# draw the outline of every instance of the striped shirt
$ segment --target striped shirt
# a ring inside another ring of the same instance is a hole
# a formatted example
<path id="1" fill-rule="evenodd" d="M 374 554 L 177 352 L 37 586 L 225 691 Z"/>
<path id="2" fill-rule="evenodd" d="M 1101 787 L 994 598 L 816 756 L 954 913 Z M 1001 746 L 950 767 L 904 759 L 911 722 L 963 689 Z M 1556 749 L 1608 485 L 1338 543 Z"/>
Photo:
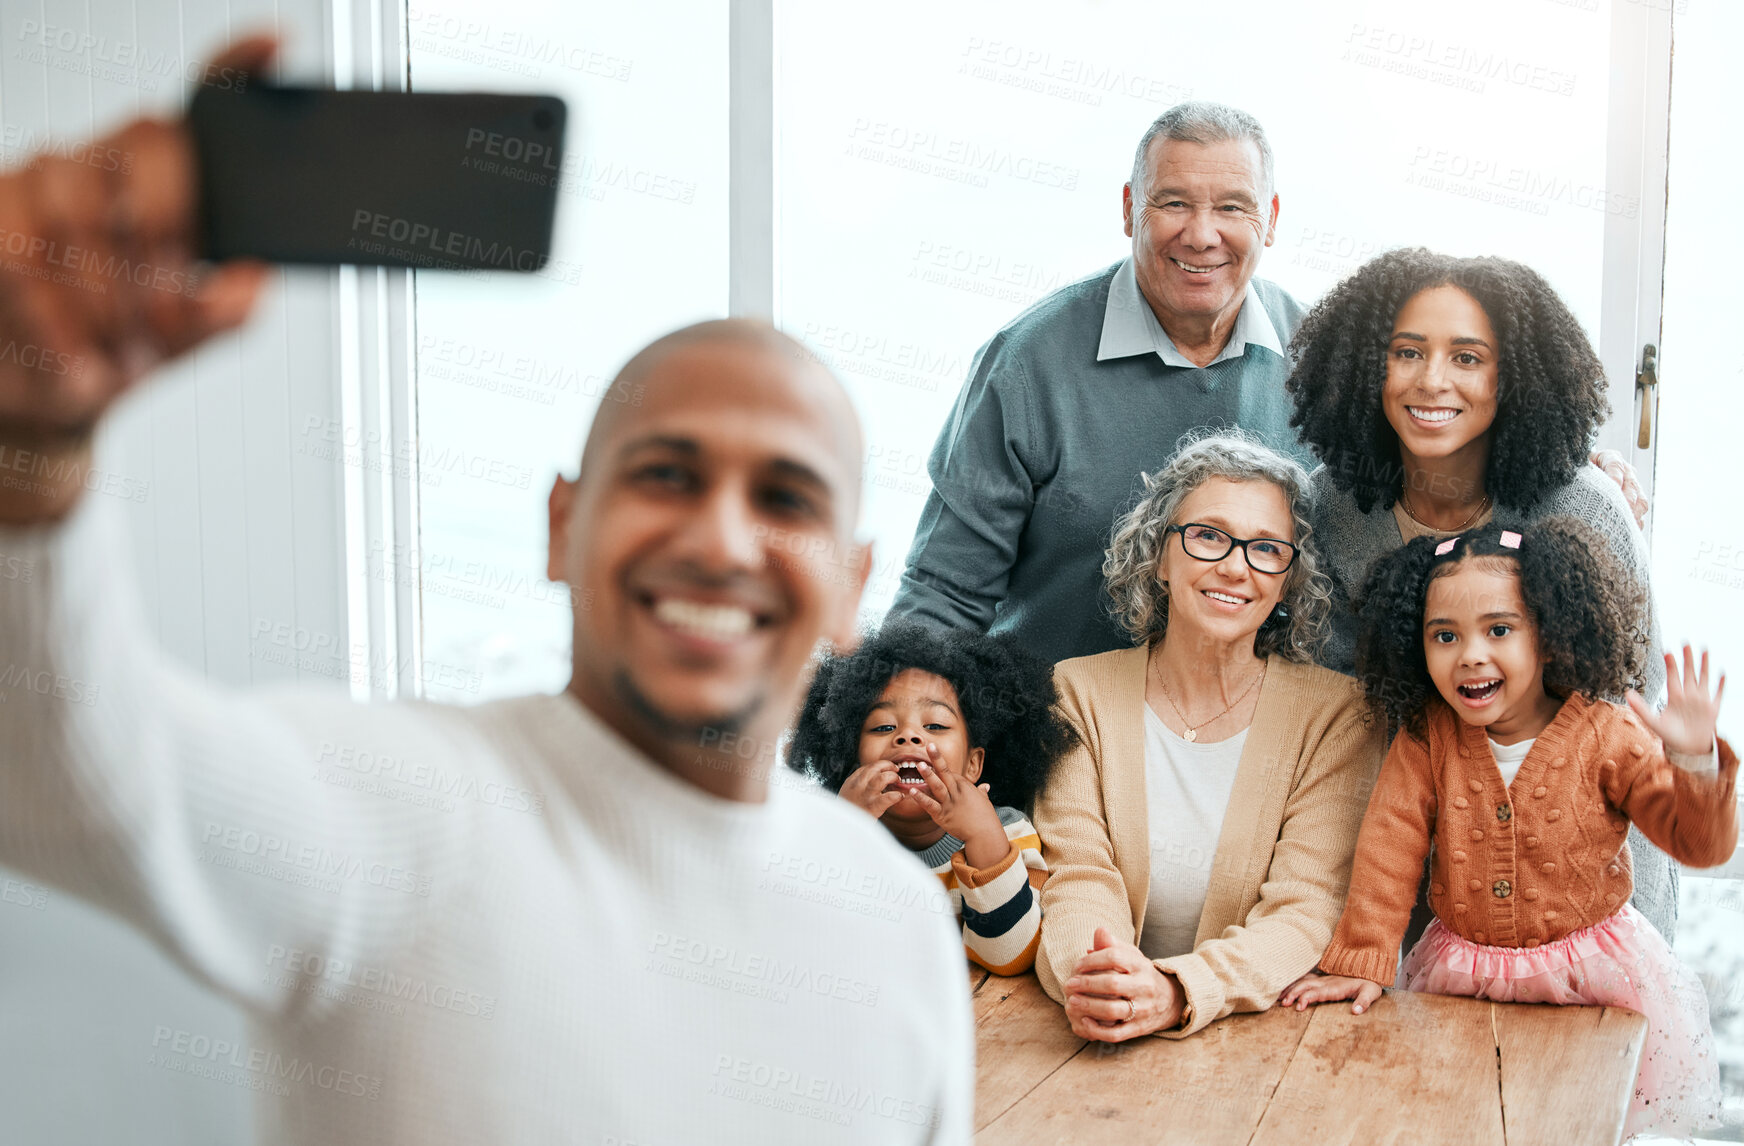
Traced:
<path id="1" fill-rule="evenodd" d="M 1048 876 L 1039 838 L 1030 820 L 1014 807 L 998 806 L 997 811 L 1010 844 L 1006 857 L 991 867 L 975 870 L 964 857 L 965 842 L 948 833 L 919 855 L 943 883 L 961 920 L 965 951 L 969 959 L 998 975 L 1018 975 L 1032 969 L 1039 940 L 1042 917 L 1038 892 Z"/>

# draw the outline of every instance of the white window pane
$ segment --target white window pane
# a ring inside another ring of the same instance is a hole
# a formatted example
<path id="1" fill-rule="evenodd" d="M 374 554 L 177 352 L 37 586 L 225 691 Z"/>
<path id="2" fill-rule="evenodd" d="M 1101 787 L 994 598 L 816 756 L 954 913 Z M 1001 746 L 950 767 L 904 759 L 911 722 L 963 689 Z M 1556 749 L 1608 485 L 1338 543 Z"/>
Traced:
<path id="1" fill-rule="evenodd" d="M 1607 4 L 1263 2 L 1231 7 L 1116 0 L 1091 6 L 1033 2 L 956 4 L 895 0 L 872 8 L 787 2 L 777 5 L 778 273 L 781 323 L 835 365 L 853 390 L 872 443 L 867 523 L 880 555 L 865 606 L 874 617 L 890 603 L 928 487 L 924 461 L 978 346 L 1035 299 L 1124 257 L 1120 194 L 1139 137 L 1154 116 L 1185 97 L 1219 100 L 1252 112 L 1266 126 L 1275 150 L 1281 209 L 1276 241 L 1258 271 L 1309 302 L 1371 255 L 1401 244 L 1516 258 L 1542 271 L 1597 338 L 1604 215 L 1639 206 L 1604 189 L 1610 17 Z"/>
<path id="2" fill-rule="evenodd" d="M 562 6 L 530 0 L 501 0 L 485 5 L 446 3 L 410 7 L 411 70 L 416 90 L 512 90 L 557 94 L 569 104 L 568 145 L 552 263 L 541 276 L 419 274 L 417 285 L 419 431 L 427 475 L 420 492 L 425 661 L 457 669 L 427 682 L 428 696 L 463 701 L 562 687 L 568 678 L 570 620 L 564 588 L 546 583 L 546 494 L 556 472 L 573 473 L 591 416 L 615 371 L 638 347 L 674 327 L 726 312 L 726 27 L 724 6 L 695 0 L 654 10 L 633 6 Z"/>
<path id="3" fill-rule="evenodd" d="M 1657 503 L 1654 513 L 1654 578 L 1668 642 L 1688 640 L 1711 649 L 1719 664 L 1744 673 L 1744 483 L 1733 429 L 1744 416 L 1744 357 L 1715 336 L 1733 330 L 1744 298 L 1735 269 L 1744 263 L 1744 237 L 1734 225 L 1717 226 L 1718 212 L 1744 182 L 1744 165 L 1731 124 L 1738 108 L 1744 105 L 1744 80 L 1731 51 L 1744 33 L 1744 7 L 1710 3 L 1678 9 L 1674 19 L 1675 52 L 1666 234 L 1664 313 L 1660 362 L 1661 389 L 1656 463 Z"/>
<path id="4" fill-rule="evenodd" d="M 1744 180 L 1744 167 L 1731 126 L 1744 94 L 1734 49 L 1744 35 L 1744 6 L 1679 1 L 1673 17 L 1674 60 L 1660 376 L 1663 380 L 1656 451 L 1653 577 L 1667 641 L 1692 641 L 1710 650 L 1716 668 L 1744 672 L 1744 485 L 1733 428 L 1744 416 L 1744 366 L 1731 337 L 1744 296 L 1735 272 L 1744 260 L 1744 237 L 1725 219 L 1724 206 Z M 1720 1066 L 1727 1128 L 1706 1137 L 1735 1141 L 1744 1138 L 1744 937 L 1744 863 L 1735 855 L 1722 880 L 1685 875 L 1676 950 L 1700 975 L 1706 988 Z M 1735 696 L 1721 712 L 1722 732 L 1739 729 Z"/>

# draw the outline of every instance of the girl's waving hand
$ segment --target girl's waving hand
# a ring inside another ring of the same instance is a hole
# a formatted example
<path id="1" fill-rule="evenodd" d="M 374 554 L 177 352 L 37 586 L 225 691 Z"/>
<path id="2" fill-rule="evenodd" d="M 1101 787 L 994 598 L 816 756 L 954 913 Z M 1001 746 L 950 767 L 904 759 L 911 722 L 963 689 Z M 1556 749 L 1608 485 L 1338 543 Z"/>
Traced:
<path id="1" fill-rule="evenodd" d="M 1664 744 L 1668 752 L 1691 756 L 1705 756 L 1713 749 L 1718 715 L 1726 678 L 1722 672 L 1712 697 L 1708 696 L 1709 662 L 1706 650 L 1701 653 L 1699 673 L 1691 646 L 1687 642 L 1683 647 L 1683 666 L 1681 676 L 1676 670 L 1676 663 L 1672 653 L 1665 654 L 1668 702 L 1664 710 L 1656 715 L 1637 692 L 1630 690 L 1627 695 L 1628 706 Z"/>

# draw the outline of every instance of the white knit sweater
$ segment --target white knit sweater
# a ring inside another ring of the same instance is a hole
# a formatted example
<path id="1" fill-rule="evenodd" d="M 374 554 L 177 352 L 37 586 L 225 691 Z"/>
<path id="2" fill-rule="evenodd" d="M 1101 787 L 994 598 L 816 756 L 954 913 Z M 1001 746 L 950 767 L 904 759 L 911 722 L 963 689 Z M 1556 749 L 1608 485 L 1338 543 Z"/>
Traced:
<path id="1" fill-rule="evenodd" d="M 115 911 L 251 1017 L 247 1046 L 165 1026 L 153 1032 L 151 1059 L 168 1073 L 195 1074 L 255 1091 L 262 1142 L 310 1144 L 596 1144 L 968 1142 L 973 1079 L 972 1032 L 961 949 L 947 898 L 934 877 L 871 819 L 835 798 L 797 789 L 780 774 L 764 805 L 722 801 L 681 782 L 626 745 L 569 695 L 531 697 L 464 709 L 417 703 L 358 706 L 331 692 L 218 690 L 167 663 L 145 635 L 106 514 L 86 504 L 59 528 L 0 531 L 0 552 L 29 573 L 0 583 L 0 862 Z"/>

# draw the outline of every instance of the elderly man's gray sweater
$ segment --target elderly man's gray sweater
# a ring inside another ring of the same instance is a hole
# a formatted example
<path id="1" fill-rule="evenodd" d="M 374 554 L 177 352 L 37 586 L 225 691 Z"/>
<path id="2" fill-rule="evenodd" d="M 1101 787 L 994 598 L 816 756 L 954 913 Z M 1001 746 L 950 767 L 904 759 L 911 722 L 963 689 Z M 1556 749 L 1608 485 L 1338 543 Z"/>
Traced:
<path id="1" fill-rule="evenodd" d="M 921 516 L 891 617 L 906 616 L 952 628 L 1015 635 L 1032 653 L 1052 662 L 1132 644 L 1110 615 L 1100 567 L 1116 515 L 1137 502 L 1141 473 L 1158 470 L 1170 460 L 1182 435 L 1195 429 L 1241 427 L 1311 467 L 1312 458 L 1288 424 L 1292 406 L 1282 386 L 1289 370 L 1285 357 L 1250 342 L 1244 354 L 1200 369 L 1168 366 L 1155 353 L 1097 361 L 1108 296 L 1118 264 L 1044 298 L 996 334 L 978 353 L 951 416 L 937 439 L 928 464 L 933 487 Z M 1280 339 L 1287 344 L 1305 312 L 1299 303 L 1275 284 L 1256 279 L 1252 282 Z"/>

